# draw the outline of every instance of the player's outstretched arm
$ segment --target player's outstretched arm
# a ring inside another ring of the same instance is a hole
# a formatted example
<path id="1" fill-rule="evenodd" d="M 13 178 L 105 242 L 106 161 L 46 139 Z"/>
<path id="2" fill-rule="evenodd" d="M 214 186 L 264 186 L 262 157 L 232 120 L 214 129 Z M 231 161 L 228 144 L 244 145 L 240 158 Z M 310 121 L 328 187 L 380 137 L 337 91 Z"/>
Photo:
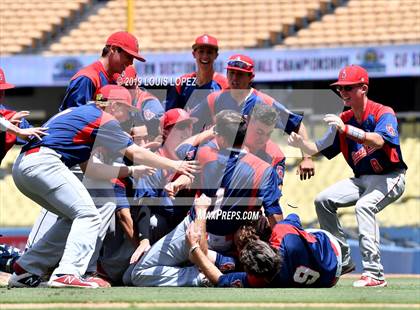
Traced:
<path id="1" fill-rule="evenodd" d="M 385 142 L 382 136 L 377 133 L 373 132 L 366 132 L 359 128 L 357 128 L 351 125 L 344 124 L 344 123 L 339 116 L 332 114 L 325 114 L 324 120 L 328 125 L 336 127 L 339 132 L 344 134 L 351 139 L 363 144 L 374 147 L 378 148 L 382 148 Z"/>
<path id="2" fill-rule="evenodd" d="M 158 168 L 173 170 L 181 174 L 184 174 L 192 178 L 193 178 L 193 173 L 199 172 L 199 167 L 197 161 L 175 161 L 158 155 L 144 148 L 138 146 L 133 144 L 121 152 L 126 154 L 124 155 L 135 163 L 141 164 L 153 167 Z"/>
<path id="3" fill-rule="evenodd" d="M 0 118 L 0 125 L 1 131 L 5 131 L 10 133 L 20 138 L 25 140 L 29 140 L 30 138 L 35 137 L 40 140 L 42 140 L 42 136 L 48 135 L 49 134 L 45 132 L 49 128 L 39 127 L 25 128 L 23 129 L 16 126 L 7 120 L 3 118 Z"/>
<path id="4" fill-rule="evenodd" d="M 303 139 L 303 137 L 298 134 L 294 132 L 292 132 L 289 137 L 288 140 L 288 144 L 293 147 L 298 148 L 300 148 L 304 153 L 309 155 L 311 156 L 315 155 L 320 152 L 319 151 L 315 143 L 312 142 L 308 140 Z"/>

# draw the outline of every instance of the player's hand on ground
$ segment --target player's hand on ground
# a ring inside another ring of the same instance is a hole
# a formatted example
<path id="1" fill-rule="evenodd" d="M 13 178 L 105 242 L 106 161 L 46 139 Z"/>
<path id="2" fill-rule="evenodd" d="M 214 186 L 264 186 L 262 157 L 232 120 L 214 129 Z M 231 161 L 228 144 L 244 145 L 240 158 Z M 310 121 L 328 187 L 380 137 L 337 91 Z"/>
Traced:
<path id="1" fill-rule="evenodd" d="M 323 120 L 330 126 L 334 126 L 335 127 L 341 132 L 343 132 L 345 128 L 345 124 L 344 123 L 339 116 L 332 114 L 326 114 Z"/>
<path id="2" fill-rule="evenodd" d="M 24 117 L 26 117 L 31 114 L 30 113 L 29 111 L 21 111 L 17 112 L 11 117 L 9 121 L 16 126 L 17 126 L 21 123 L 21 119 Z"/>
<path id="3" fill-rule="evenodd" d="M 130 259 L 130 264 L 136 263 L 151 247 L 150 243 L 148 239 L 143 239 L 140 243 L 140 244 L 132 255 Z"/>
<path id="4" fill-rule="evenodd" d="M 303 137 L 298 134 L 294 132 L 293 132 L 289 135 L 288 140 L 288 144 L 293 147 L 300 148 L 303 144 Z"/>
<path id="5" fill-rule="evenodd" d="M 309 179 L 313 176 L 315 175 L 315 171 L 314 164 L 311 158 L 304 158 L 300 163 L 297 169 L 297 170 L 296 174 L 300 175 L 300 179 L 303 180 Z"/>
<path id="6" fill-rule="evenodd" d="M 48 135 L 49 134 L 45 131 L 49 129 L 45 127 L 34 127 L 32 128 L 19 129 L 19 130 L 16 134 L 16 136 L 25 140 L 28 140 L 34 136 L 35 137 L 40 140 L 42 140 L 42 136 Z"/>
<path id="7" fill-rule="evenodd" d="M 201 170 L 197 161 L 175 161 L 175 165 L 174 165 L 173 169 L 179 173 L 182 174 L 186 175 L 191 178 L 194 178 L 194 173 L 197 173 Z"/>
<path id="8" fill-rule="evenodd" d="M 186 243 L 189 249 L 190 248 L 199 243 L 201 236 L 200 232 L 200 228 L 198 224 L 194 222 L 192 222 L 188 227 L 187 231 L 186 232 Z"/>
<path id="9" fill-rule="evenodd" d="M 155 174 L 157 170 L 158 169 L 143 165 L 135 165 L 137 166 L 132 166 L 132 177 L 136 179 L 142 178 L 142 177 L 151 175 Z"/>

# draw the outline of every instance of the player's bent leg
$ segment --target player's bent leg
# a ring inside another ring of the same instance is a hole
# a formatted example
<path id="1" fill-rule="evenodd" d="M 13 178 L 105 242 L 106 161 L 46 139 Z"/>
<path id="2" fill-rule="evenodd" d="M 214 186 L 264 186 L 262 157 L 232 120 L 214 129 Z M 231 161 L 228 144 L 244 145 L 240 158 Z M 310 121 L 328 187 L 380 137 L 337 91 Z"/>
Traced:
<path id="1" fill-rule="evenodd" d="M 359 234 L 359 243 L 362 259 L 363 271 L 363 275 L 379 281 L 384 281 L 384 272 L 383 267 L 380 261 L 380 238 L 379 227 L 376 218 L 376 214 L 382 210 L 401 196 L 405 187 L 405 183 L 404 174 L 394 173 L 387 175 L 369 175 L 361 177 L 365 183 L 367 188 L 366 192 L 361 199 L 357 202 L 355 211 L 358 224 Z M 369 287 L 374 285 L 365 285 Z"/>
<path id="2" fill-rule="evenodd" d="M 140 279 L 143 275 L 143 271 L 152 268 L 154 268 L 156 279 L 148 282 L 149 286 L 157 286 L 152 283 L 154 281 L 160 285 L 164 284 L 163 280 L 159 280 L 159 271 L 163 266 L 172 267 L 178 267 L 188 262 L 188 248 L 185 243 L 185 234 L 189 224 L 192 222 L 188 215 L 178 226 L 167 235 L 154 244 L 151 248 L 140 260 L 135 266 L 131 274 L 131 282 L 137 286 L 137 284 L 143 285 L 144 280 Z M 169 279 L 167 276 L 162 275 L 162 279 Z M 171 283 L 176 280 L 170 279 Z M 186 279 L 183 281 L 191 281 Z M 148 273 L 149 276 L 152 273 Z"/>
<path id="3" fill-rule="evenodd" d="M 30 248 L 30 247 L 43 237 L 47 231 L 51 228 L 56 221 L 57 221 L 58 217 L 57 215 L 49 211 L 44 208 L 41 208 L 40 214 L 38 216 L 34 224 L 31 229 L 25 248 L 26 249 Z"/>
<path id="4" fill-rule="evenodd" d="M 62 163 L 58 154 L 52 150 L 47 148 L 41 148 L 40 152 L 24 156 L 20 155 L 13 168 L 13 176 L 16 183 L 19 188 L 24 190 L 24 194 L 28 195 L 33 200 L 47 203 L 44 207 L 70 221 L 73 220 L 69 234 L 60 235 L 59 239 L 66 244 L 61 262 L 55 273 L 64 274 L 70 274 L 79 276 L 85 272 L 89 261 L 92 255 L 97 236 L 99 232 L 100 222 L 99 214 L 93 202 L 86 189 L 77 177 L 74 176 L 66 166 Z M 43 244 L 48 252 L 50 248 L 54 248 L 54 243 L 52 246 L 47 239 Z M 37 260 L 42 260 L 46 258 L 41 256 Z M 50 234 L 46 234 L 43 239 Z M 38 247 L 38 250 L 43 250 Z"/>
<path id="5" fill-rule="evenodd" d="M 327 188 L 317 195 L 314 202 L 318 219 L 321 229 L 325 230 L 329 232 L 338 239 L 343 257 L 343 265 L 350 264 L 350 249 L 347 243 L 343 229 L 337 215 L 337 209 L 343 207 L 348 207 L 354 205 L 360 196 L 359 181 L 355 178 L 343 180 Z"/>

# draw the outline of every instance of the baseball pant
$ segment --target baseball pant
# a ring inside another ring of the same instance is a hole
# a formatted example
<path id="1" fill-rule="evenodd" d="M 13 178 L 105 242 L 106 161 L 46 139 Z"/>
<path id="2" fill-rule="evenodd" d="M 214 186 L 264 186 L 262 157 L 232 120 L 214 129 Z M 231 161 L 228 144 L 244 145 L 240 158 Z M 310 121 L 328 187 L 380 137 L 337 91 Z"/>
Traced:
<path id="1" fill-rule="evenodd" d="M 116 283 L 123 283 L 123 276 L 130 264 L 129 264 L 131 257 L 136 249 L 131 242 L 125 236 L 121 226 L 117 221 L 115 224 L 115 229 L 109 230 L 104 241 L 101 255 L 99 258 L 99 262 L 103 271 L 105 272 L 109 279 Z M 153 214 L 150 218 L 149 237 L 149 241 L 152 246 L 155 243 L 170 232 L 168 221 L 165 217 L 159 214 Z M 135 213 L 139 212 L 140 208 L 134 208 L 134 215 L 133 217 L 134 225 L 138 224 L 136 221 L 137 217 Z M 131 276 L 125 280 L 125 283 L 131 284 Z M 141 209 L 145 208 L 143 205 Z"/>
<path id="2" fill-rule="evenodd" d="M 400 197 L 404 191 L 405 187 L 405 170 L 401 170 L 382 175 L 365 175 L 355 178 L 345 179 L 333 185 L 320 193 L 315 200 L 315 205 L 318 218 L 321 228 L 328 231 L 338 238 L 341 247 L 343 258 L 343 265 L 350 263 L 350 249 L 345 239 L 342 227 L 338 219 L 337 212 L 337 208 L 347 207 L 355 205 L 355 212 L 358 225 L 359 239 L 359 243 L 362 259 L 364 274 L 378 280 L 384 280 L 384 272 L 383 267 L 380 261 L 380 252 L 379 248 L 380 240 L 379 227 L 375 215 Z"/>
<path id="3" fill-rule="evenodd" d="M 49 211 L 42 207 L 40 212 L 34 224 L 31 229 L 25 248 L 25 250 L 29 248 L 45 235 L 45 234 L 53 225 L 57 220 L 58 216 L 56 214 Z M 79 180 L 83 181 L 83 174 L 79 165 L 75 165 L 75 166 L 69 169 L 77 176 Z"/>
<path id="4" fill-rule="evenodd" d="M 85 273 L 94 251 L 101 224 L 99 213 L 87 190 L 80 181 L 64 164 L 60 159 L 60 155 L 53 150 L 42 146 L 39 152 L 19 155 L 13 167 L 13 177 L 17 187 L 24 194 L 46 209 L 56 214 L 59 218 L 40 240 L 33 245 L 18 261 L 21 266 L 29 272 L 41 276 L 47 274 L 50 268 L 59 265 L 52 274 L 73 274 L 79 277 Z"/>
<path id="5" fill-rule="evenodd" d="M 200 286 L 202 277 L 198 268 L 190 263 L 188 259 L 189 255 L 189 250 L 186 244 L 185 239 L 186 231 L 191 221 L 188 215 L 178 226 L 167 235 L 154 244 L 151 249 L 147 252 L 137 264 L 128 268 L 124 275 L 124 280 L 126 285 L 143 286 Z M 131 279 L 131 283 L 127 283 Z"/>

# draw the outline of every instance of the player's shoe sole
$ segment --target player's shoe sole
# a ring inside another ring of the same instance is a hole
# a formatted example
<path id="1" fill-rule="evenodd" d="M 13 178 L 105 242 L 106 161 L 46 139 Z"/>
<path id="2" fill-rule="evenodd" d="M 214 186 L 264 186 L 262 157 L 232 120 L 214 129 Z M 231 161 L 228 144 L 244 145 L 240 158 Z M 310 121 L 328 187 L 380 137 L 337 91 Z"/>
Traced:
<path id="1" fill-rule="evenodd" d="M 88 281 L 74 275 L 70 275 L 66 274 L 67 275 L 63 275 L 57 276 L 58 275 L 53 275 L 48 283 L 48 287 L 55 288 L 97 288 L 100 286 L 96 283 L 91 281 Z"/>

